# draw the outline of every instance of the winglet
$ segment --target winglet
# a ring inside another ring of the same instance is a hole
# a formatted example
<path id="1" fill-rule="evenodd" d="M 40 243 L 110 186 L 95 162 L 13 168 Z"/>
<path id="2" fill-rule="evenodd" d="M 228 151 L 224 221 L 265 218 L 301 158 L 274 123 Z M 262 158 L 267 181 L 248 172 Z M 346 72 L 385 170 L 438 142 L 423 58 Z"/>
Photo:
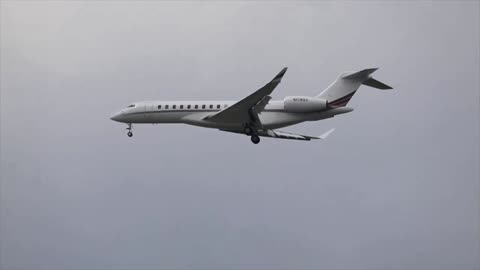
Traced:
<path id="1" fill-rule="evenodd" d="M 334 128 L 333 128 L 328 131 L 319 136 L 320 139 L 325 139 L 336 129 Z"/>
<path id="2" fill-rule="evenodd" d="M 272 81 L 276 81 L 276 80 L 280 81 L 286 72 L 288 68 L 289 67 L 286 67 L 282 69 L 278 74 L 279 75 L 276 75 Z"/>

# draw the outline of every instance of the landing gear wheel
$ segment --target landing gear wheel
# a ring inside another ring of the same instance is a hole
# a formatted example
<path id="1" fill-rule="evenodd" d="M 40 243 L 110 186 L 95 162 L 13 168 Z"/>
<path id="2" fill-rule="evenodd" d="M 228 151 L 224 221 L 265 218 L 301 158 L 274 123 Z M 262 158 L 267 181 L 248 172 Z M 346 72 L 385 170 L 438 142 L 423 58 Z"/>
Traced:
<path id="1" fill-rule="evenodd" d="M 131 133 L 132 128 L 132 124 L 130 123 L 126 124 L 129 126 L 126 128 L 128 131 L 127 135 L 128 137 L 132 137 L 133 135 L 132 131 Z"/>
<path id="2" fill-rule="evenodd" d="M 251 139 L 252 143 L 257 144 L 261 141 L 260 140 L 259 136 L 255 135 L 253 135 L 252 137 L 251 135 Z"/>

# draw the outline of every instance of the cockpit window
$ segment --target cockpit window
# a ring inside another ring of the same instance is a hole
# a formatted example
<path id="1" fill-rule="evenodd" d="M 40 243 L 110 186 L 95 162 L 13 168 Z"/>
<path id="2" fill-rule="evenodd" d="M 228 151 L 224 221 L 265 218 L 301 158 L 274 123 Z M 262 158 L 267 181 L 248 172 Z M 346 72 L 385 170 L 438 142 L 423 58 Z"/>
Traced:
<path id="1" fill-rule="evenodd" d="M 127 107 L 129 108 L 131 108 L 135 107 L 135 104 L 132 104 Z"/>

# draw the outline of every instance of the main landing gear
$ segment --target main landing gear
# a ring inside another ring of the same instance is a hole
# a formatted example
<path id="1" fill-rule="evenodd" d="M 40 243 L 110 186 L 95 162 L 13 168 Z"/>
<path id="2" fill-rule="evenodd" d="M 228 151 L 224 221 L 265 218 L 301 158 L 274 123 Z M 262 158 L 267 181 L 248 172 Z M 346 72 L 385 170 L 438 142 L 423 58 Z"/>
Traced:
<path id="1" fill-rule="evenodd" d="M 252 135 L 251 138 L 252 143 L 257 144 L 261 141 L 260 140 L 259 136 L 255 135 Z"/>
<path id="2" fill-rule="evenodd" d="M 256 130 L 254 129 L 249 125 L 245 125 L 244 129 L 244 133 L 251 136 L 251 139 L 252 143 L 257 144 L 260 142 L 260 138 L 259 137 L 256 133 Z"/>
<path id="3" fill-rule="evenodd" d="M 131 133 L 132 128 L 132 124 L 130 123 L 128 123 L 128 127 L 126 128 L 128 131 L 127 135 L 128 137 L 132 137 L 133 135 L 132 131 Z"/>

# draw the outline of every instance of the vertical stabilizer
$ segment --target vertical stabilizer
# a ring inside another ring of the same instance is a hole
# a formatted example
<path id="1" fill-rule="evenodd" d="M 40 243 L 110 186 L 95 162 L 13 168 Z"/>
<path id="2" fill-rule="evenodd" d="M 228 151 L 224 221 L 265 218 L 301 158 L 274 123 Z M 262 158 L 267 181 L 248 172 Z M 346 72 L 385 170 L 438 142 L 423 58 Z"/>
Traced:
<path id="1" fill-rule="evenodd" d="M 319 98 L 326 99 L 329 105 L 335 107 L 342 106 L 346 106 L 355 93 L 362 84 L 381 89 L 392 89 L 391 87 L 371 78 L 371 74 L 377 70 L 377 68 L 372 68 L 368 69 L 365 69 L 358 72 L 349 72 L 343 73 L 326 89 L 317 96 Z"/>

